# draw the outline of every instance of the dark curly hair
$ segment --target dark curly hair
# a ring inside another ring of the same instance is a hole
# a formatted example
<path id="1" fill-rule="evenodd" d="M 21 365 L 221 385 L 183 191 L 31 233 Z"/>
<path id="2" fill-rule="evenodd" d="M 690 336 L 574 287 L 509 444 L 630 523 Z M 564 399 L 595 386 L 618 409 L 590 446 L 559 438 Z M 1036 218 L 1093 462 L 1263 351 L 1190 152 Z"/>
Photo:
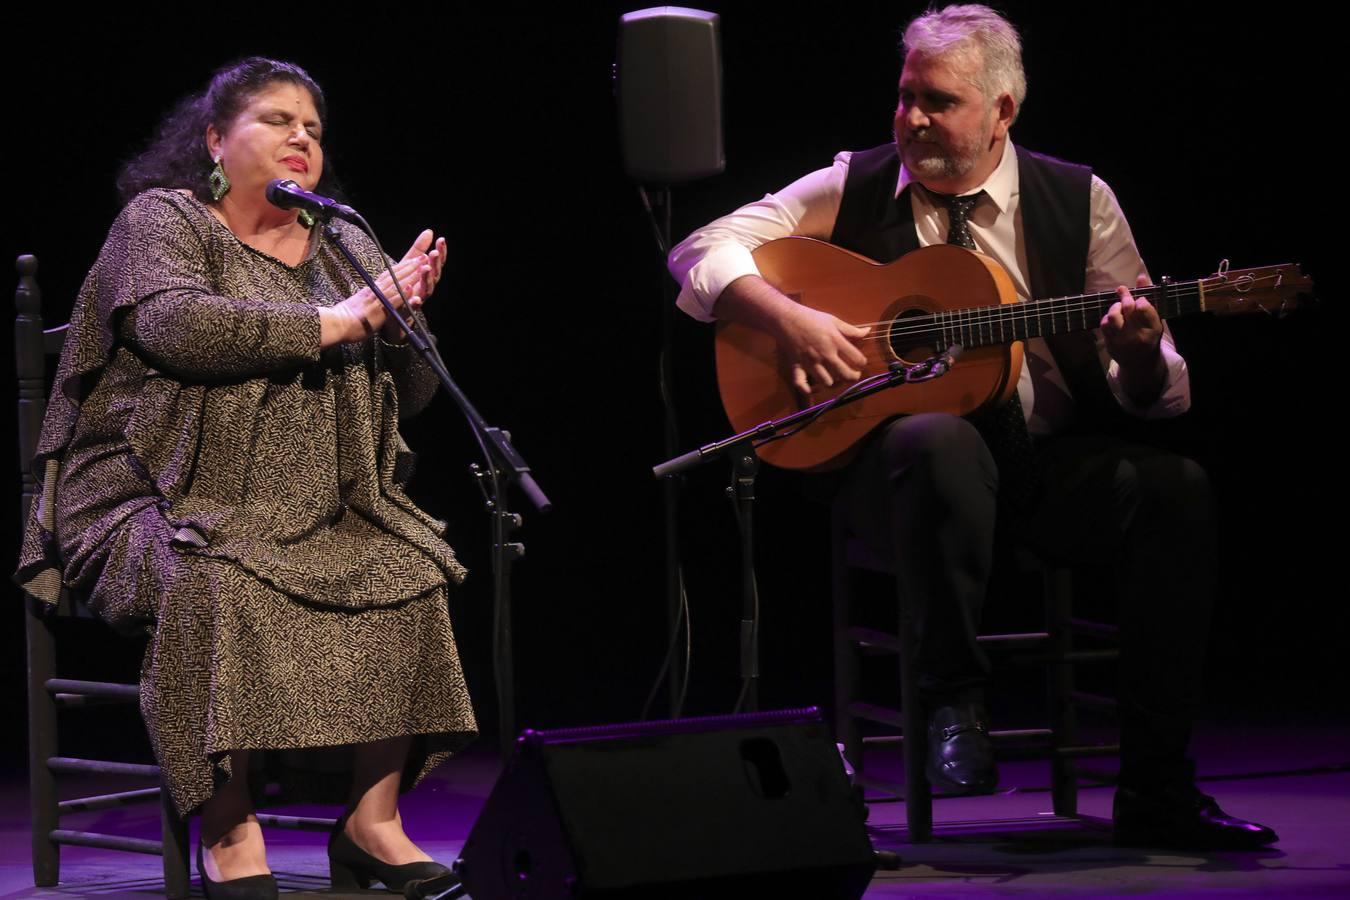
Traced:
<path id="1" fill-rule="evenodd" d="M 156 134 L 143 151 L 125 163 L 117 179 L 117 189 L 123 203 L 148 188 L 190 189 L 201 202 L 212 201 L 208 178 L 214 164 L 207 150 L 205 137 L 208 124 L 224 131 L 258 93 L 279 82 L 291 83 L 306 89 L 312 98 L 322 124 L 326 124 L 327 112 L 323 91 L 305 70 L 296 64 L 260 57 L 249 57 L 216 70 L 207 88 L 182 99 L 161 124 Z M 317 190 L 330 195 L 341 195 L 330 165 L 326 161 Z"/>

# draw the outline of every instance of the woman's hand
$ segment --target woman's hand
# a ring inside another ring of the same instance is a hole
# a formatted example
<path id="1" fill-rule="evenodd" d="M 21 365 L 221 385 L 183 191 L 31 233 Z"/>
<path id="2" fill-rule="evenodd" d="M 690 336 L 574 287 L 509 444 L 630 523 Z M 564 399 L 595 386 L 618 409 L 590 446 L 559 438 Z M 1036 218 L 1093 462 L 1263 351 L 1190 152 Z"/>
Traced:
<path id="1" fill-rule="evenodd" d="M 415 298 L 410 296 L 410 305 L 413 310 L 420 309 L 426 298 L 431 295 L 442 274 L 446 256 L 446 243 L 444 238 L 436 238 L 429 228 L 420 233 L 403 258 L 404 262 L 422 256 L 426 261 L 422 268 L 422 281 Z M 385 322 L 381 332 L 382 339 L 394 343 L 403 341 L 406 337 L 395 321 L 390 320 Z"/>
<path id="2" fill-rule="evenodd" d="M 384 326 L 387 315 L 384 306 L 367 286 L 333 307 L 319 307 L 321 334 L 321 347 L 325 348 L 344 343 L 364 341 Z M 393 276 L 388 270 L 379 275 L 375 282 L 381 291 L 398 309 L 403 303 L 394 286 L 393 278 L 397 278 L 410 303 L 421 304 L 417 292 L 424 284 L 427 259 L 424 255 L 403 259 L 392 268 Z"/>
<path id="3" fill-rule="evenodd" d="M 403 258 L 407 260 L 419 255 L 427 258 L 424 288 L 419 294 L 423 300 L 431 295 L 442 275 L 446 257 L 446 242 L 444 238 L 436 238 L 430 228 L 420 233 Z"/>
<path id="4" fill-rule="evenodd" d="M 351 297 L 332 307 L 319 307 L 321 331 L 321 347 L 326 348 L 341 343 L 364 341 L 378 331 L 383 339 L 390 342 L 400 342 L 406 337 L 395 321 L 390 320 L 383 305 L 369 288 L 364 288 Z M 407 300 L 407 309 L 418 310 L 433 291 L 443 272 L 446 255 L 446 242 L 428 229 L 420 233 L 404 256 L 392 269 Z M 381 291 L 397 309 L 405 308 L 403 299 L 394 287 L 394 281 L 387 269 L 375 280 Z"/>

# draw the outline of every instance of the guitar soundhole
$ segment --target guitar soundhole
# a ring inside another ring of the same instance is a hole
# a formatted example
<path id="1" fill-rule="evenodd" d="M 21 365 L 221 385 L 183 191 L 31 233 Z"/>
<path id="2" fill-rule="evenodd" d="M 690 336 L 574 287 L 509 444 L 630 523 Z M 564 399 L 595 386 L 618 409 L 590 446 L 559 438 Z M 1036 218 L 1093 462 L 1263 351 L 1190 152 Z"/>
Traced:
<path id="1" fill-rule="evenodd" d="M 892 315 L 888 336 L 888 343 L 894 356 L 907 364 L 913 364 L 924 360 L 945 349 L 947 345 L 941 342 L 939 333 L 928 324 L 931 320 L 931 313 L 926 309 L 910 307 Z"/>

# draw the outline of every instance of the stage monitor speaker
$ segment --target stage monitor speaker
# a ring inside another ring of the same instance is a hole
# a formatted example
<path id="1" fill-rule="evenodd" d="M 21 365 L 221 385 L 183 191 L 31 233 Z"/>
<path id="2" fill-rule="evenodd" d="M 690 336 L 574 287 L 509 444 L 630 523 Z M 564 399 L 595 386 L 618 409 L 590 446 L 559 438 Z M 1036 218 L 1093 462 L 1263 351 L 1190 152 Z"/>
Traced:
<path id="1" fill-rule="evenodd" d="M 862 805 L 849 784 L 837 748 L 815 708 L 742 715 L 523 733 L 466 841 L 457 869 L 473 900 L 626 900 L 803 897 L 845 900 L 861 897 L 875 870 L 875 855 L 865 830 Z"/>
<path id="2" fill-rule="evenodd" d="M 659 7 L 627 13 L 620 18 L 615 74 L 619 126 L 623 163 L 628 176 L 646 185 L 667 185 L 694 180 L 722 172 L 725 168 L 722 131 L 722 88 L 719 17 L 713 13 L 678 7 Z"/>

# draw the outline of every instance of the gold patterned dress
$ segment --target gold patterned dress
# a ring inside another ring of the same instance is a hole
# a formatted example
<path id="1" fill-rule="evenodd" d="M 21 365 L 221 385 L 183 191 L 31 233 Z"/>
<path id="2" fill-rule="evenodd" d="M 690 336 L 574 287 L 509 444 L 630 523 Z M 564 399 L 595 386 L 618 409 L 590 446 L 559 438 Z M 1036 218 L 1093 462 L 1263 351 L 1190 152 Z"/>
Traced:
<path id="1" fill-rule="evenodd" d="M 402 488 L 412 460 L 396 426 L 428 403 L 438 382 L 410 346 L 375 340 L 320 350 L 317 304 L 335 305 L 361 286 L 343 257 L 316 232 L 307 259 L 293 268 L 244 244 L 199 201 L 181 192 L 153 189 L 134 198 L 118 217 L 77 301 L 39 445 L 38 471 L 45 471 L 43 493 L 26 530 L 17 579 L 38 598 L 53 601 L 60 581 L 87 594 L 90 607 L 119 628 L 147 625 L 151 633 L 141 674 L 141 709 L 177 810 L 194 810 L 228 774 L 228 749 L 307 750 L 415 734 L 404 782 L 405 789 L 474 736 L 476 726 L 456 652 L 447 605 L 447 585 L 462 581 L 465 572 L 441 536 L 444 526 L 416 507 Z M 373 270 L 379 254 L 357 230 L 341 224 L 346 241 Z"/>

